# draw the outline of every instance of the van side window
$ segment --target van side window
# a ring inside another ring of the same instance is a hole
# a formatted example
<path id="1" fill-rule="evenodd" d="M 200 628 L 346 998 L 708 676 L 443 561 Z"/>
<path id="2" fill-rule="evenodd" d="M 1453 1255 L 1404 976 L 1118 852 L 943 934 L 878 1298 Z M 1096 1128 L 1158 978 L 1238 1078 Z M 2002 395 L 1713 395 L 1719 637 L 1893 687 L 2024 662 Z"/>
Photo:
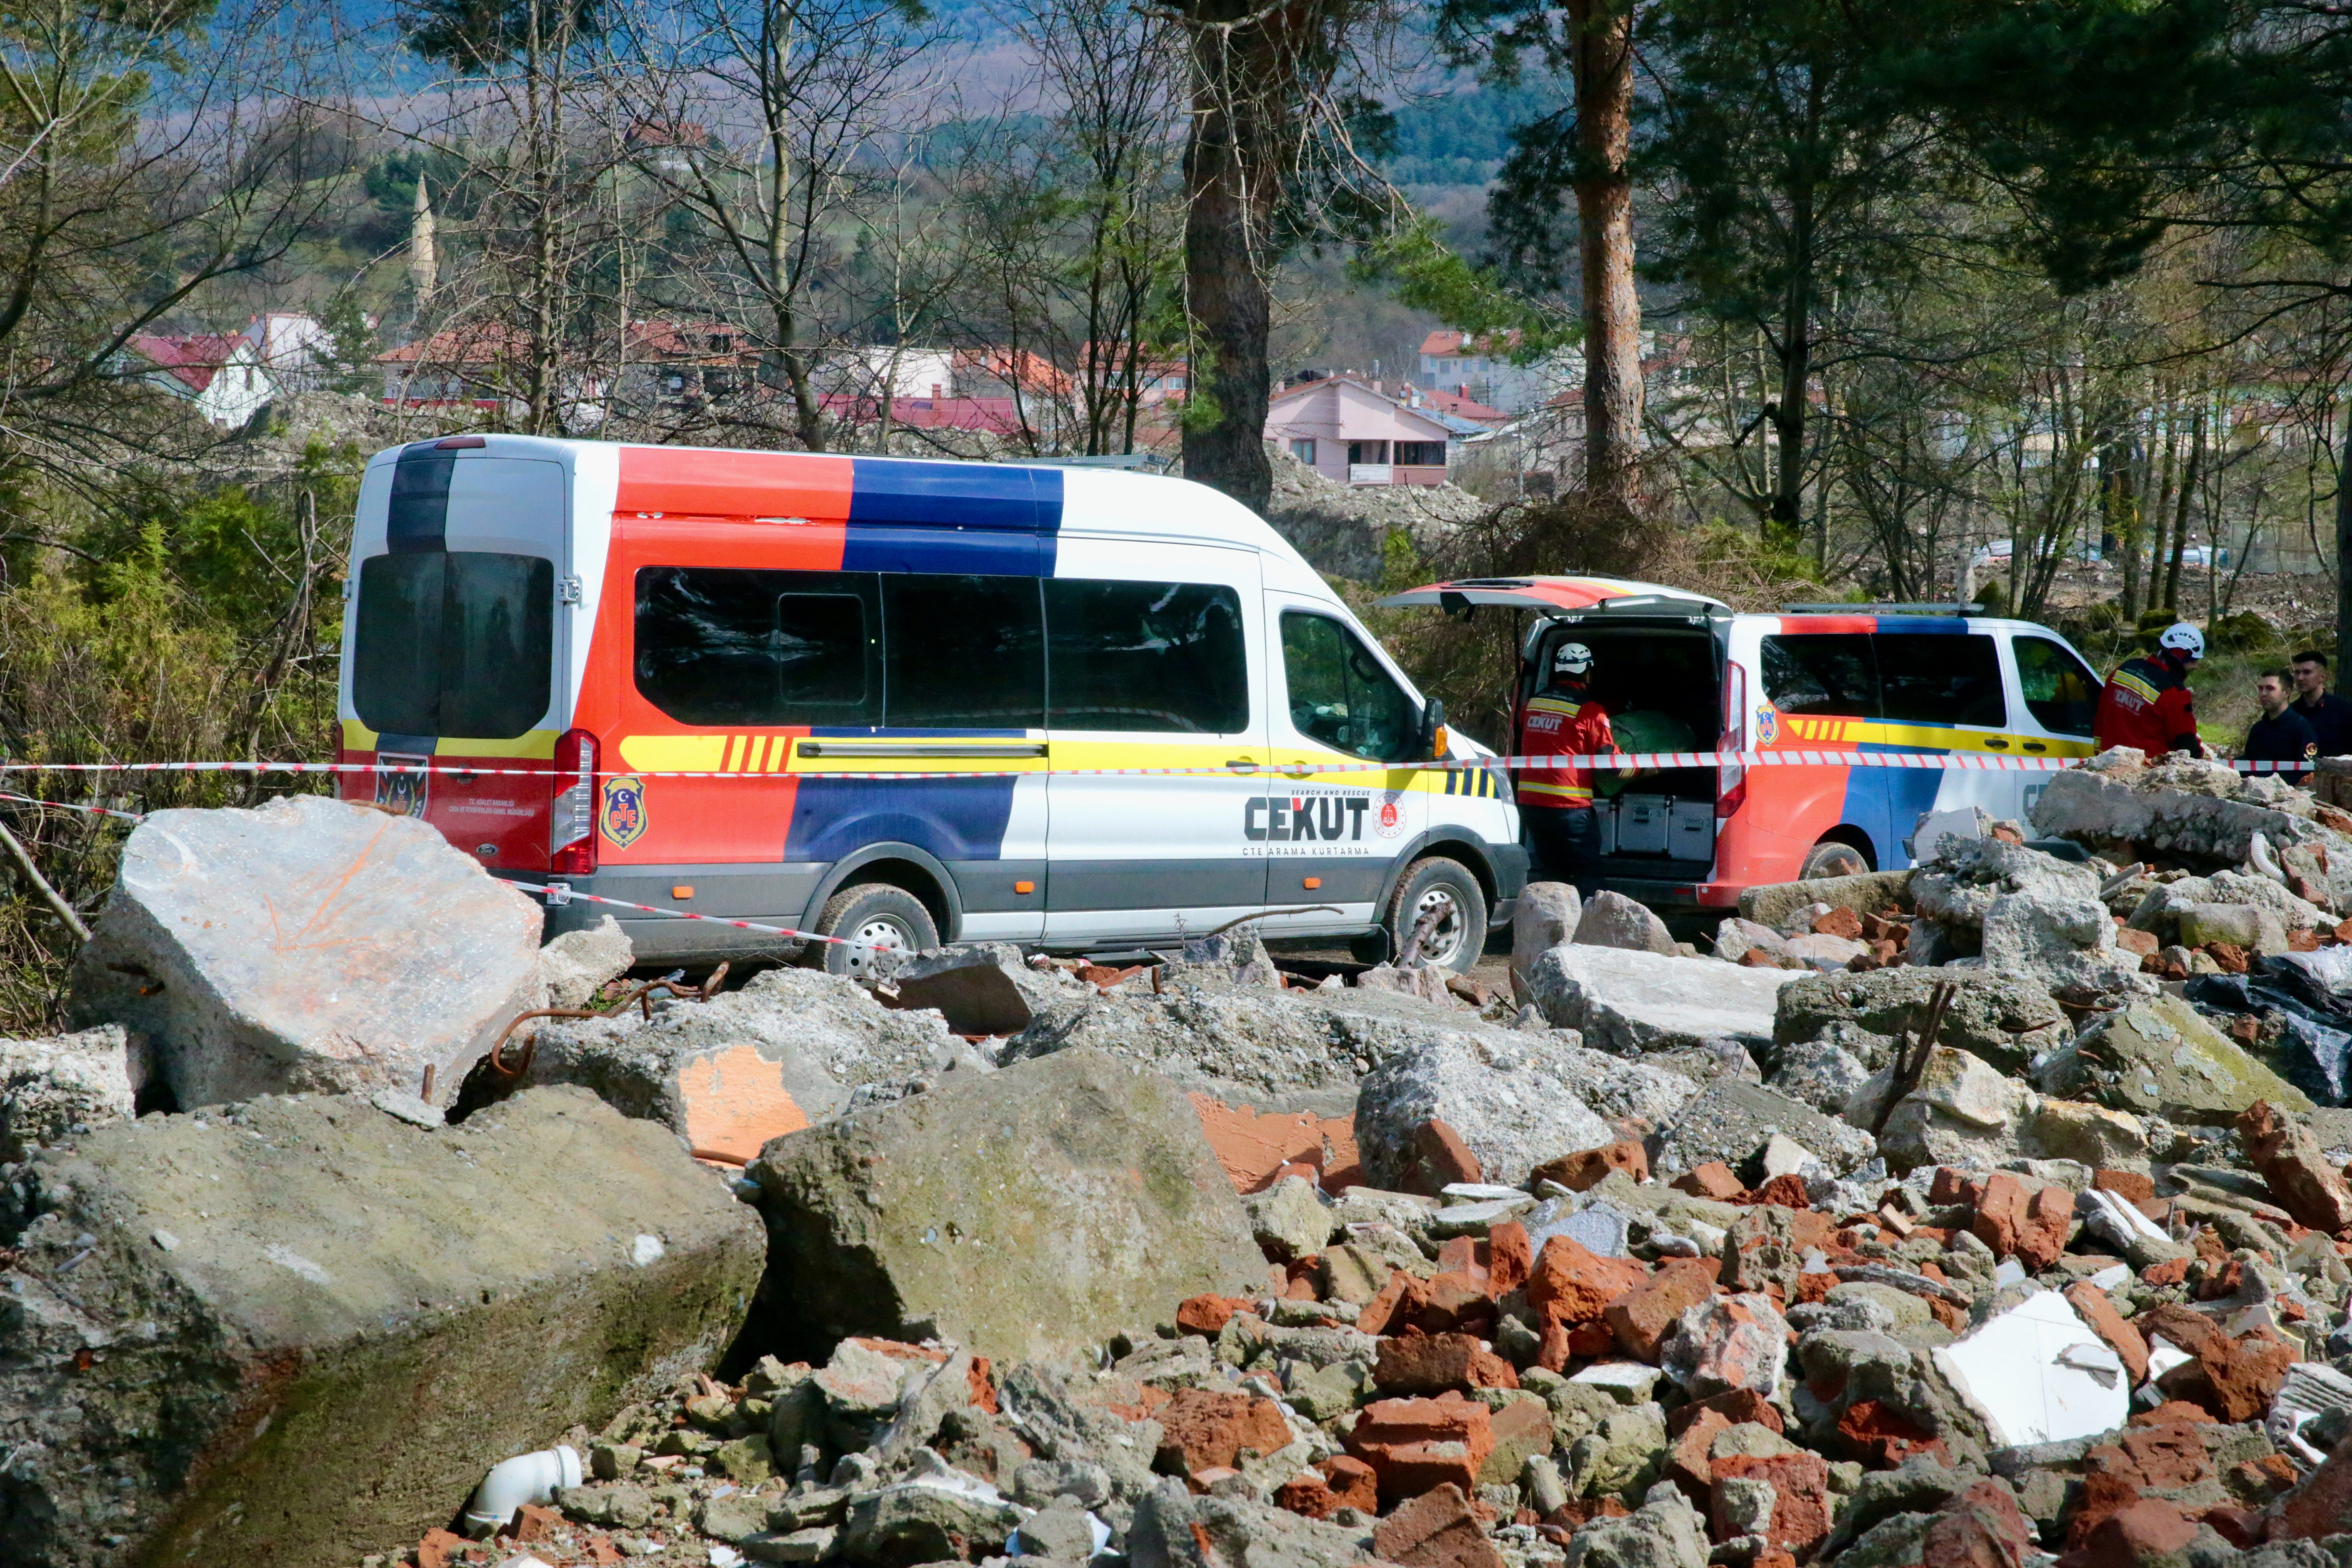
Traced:
<path id="1" fill-rule="evenodd" d="M 2052 733 L 2086 737 L 2093 735 L 2093 717 L 2102 683 L 2067 647 L 2045 638 L 2018 636 L 2011 644 L 2017 659 L 2022 698 L 2033 719 Z"/>
<path id="2" fill-rule="evenodd" d="M 880 682 L 875 667 L 878 628 L 873 574 L 661 567 L 640 569 L 635 579 L 635 677 L 639 692 L 673 720 L 702 725 L 868 725 L 880 722 Z"/>
<path id="3" fill-rule="evenodd" d="M 1762 639 L 1762 669 L 1765 696 L 1784 714 L 1876 718 L 1880 711 L 1877 669 L 1868 634 L 1769 636 Z"/>
<path id="4" fill-rule="evenodd" d="M 2003 728 L 2009 722 L 1996 647 L 1991 636 L 1881 632 L 1874 639 L 1883 692 L 1884 716 L 1890 721 Z"/>
<path id="5" fill-rule="evenodd" d="M 1413 752 L 1419 720 L 1419 710 L 1353 633 L 1328 617 L 1287 611 L 1281 617 L 1283 655 L 1292 726 L 1297 732 L 1348 753 L 1373 761 L 1402 762 Z"/>
<path id="6" fill-rule="evenodd" d="M 404 735 L 506 740 L 523 736 L 546 715 L 550 703 L 552 658 L 553 566 L 547 559 L 503 552 L 419 551 L 371 557 L 361 567 L 352 670 L 352 700 L 360 720 L 374 731 Z"/>
<path id="7" fill-rule="evenodd" d="M 884 724 L 893 728 L 1025 729 L 1044 727 L 1045 701 L 1045 644 L 1039 579 L 1033 576 L 883 574 L 881 580 L 887 648 Z"/>
<path id="8" fill-rule="evenodd" d="M 1239 597 L 1232 587 L 1143 582 L 1055 579 L 1044 582 L 1047 630 L 1048 725 L 1055 728 L 1231 734 L 1245 730 L 1250 721 L 1246 658 Z"/>

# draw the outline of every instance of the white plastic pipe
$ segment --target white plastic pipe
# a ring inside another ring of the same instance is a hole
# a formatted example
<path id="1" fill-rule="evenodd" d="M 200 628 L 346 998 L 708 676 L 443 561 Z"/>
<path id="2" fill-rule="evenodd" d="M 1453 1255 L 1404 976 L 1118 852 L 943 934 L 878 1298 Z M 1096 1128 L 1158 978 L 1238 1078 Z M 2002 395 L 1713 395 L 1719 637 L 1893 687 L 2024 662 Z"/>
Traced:
<path id="1" fill-rule="evenodd" d="M 556 1487 L 576 1487 L 583 1483 L 581 1455 L 568 1445 L 513 1457 L 493 1467 L 477 1489 L 464 1519 L 470 1531 L 497 1529 L 511 1522 L 521 1505 L 551 1503 Z"/>

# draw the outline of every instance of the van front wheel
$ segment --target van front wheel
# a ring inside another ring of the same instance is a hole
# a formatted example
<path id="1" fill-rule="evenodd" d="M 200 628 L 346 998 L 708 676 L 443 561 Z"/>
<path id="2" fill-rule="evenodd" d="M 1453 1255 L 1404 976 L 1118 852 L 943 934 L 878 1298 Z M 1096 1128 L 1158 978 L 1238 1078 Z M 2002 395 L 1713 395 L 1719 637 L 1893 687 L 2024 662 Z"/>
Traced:
<path id="1" fill-rule="evenodd" d="M 1465 866 L 1448 858 L 1432 857 L 1412 862 L 1401 879 L 1386 911 L 1381 932 L 1362 942 L 1382 943 L 1388 955 L 1400 953 L 1418 925 L 1427 922 L 1419 954 L 1431 965 L 1466 973 L 1483 953 L 1487 926 L 1486 904 L 1479 882 Z"/>
<path id="2" fill-rule="evenodd" d="M 861 980 L 872 973 L 877 950 L 919 951 L 940 945 L 937 927 L 928 909 L 911 894 L 894 885 L 877 882 L 855 885 L 837 891 L 824 905 L 816 923 L 816 935 L 844 939 L 821 944 L 811 966 Z"/>

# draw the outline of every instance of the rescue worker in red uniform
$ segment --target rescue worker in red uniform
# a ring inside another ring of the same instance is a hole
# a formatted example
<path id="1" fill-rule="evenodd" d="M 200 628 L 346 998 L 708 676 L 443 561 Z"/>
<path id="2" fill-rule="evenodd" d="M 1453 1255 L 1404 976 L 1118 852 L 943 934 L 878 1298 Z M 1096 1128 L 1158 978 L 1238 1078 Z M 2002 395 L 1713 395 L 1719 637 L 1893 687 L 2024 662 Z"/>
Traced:
<path id="1" fill-rule="evenodd" d="M 2154 655 L 2127 660 L 2110 677 L 2101 695 L 2094 721 L 2095 741 L 2101 751 L 2118 745 L 2137 748 L 2154 761 L 2175 750 L 2203 756 L 2186 680 L 2187 672 L 2203 657 L 2204 642 L 2200 633 L 2186 622 L 2174 624 L 2161 634 Z"/>
<path id="2" fill-rule="evenodd" d="M 1601 860 L 1599 826 L 1593 807 L 1593 768 L 1559 763 L 1531 767 L 1520 773 L 1516 788 L 1526 836 L 1538 866 L 1552 879 L 1571 882 L 1586 894 L 1596 889 Z M 1522 752 L 1528 755 L 1609 753 L 1617 750 L 1606 711 L 1588 687 L 1594 657 L 1588 646 L 1571 641 L 1556 648 L 1548 682 L 1527 704 L 1522 725 Z"/>

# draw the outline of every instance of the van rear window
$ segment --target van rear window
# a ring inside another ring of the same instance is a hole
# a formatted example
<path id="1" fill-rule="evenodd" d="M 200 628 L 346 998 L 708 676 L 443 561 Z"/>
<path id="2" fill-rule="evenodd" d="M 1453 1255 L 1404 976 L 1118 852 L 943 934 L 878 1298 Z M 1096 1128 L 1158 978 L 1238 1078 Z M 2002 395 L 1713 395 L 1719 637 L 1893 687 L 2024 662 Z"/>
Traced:
<path id="1" fill-rule="evenodd" d="M 1878 679 L 1869 635 L 1857 633 L 1766 637 L 1762 643 L 1763 681 L 1767 697 L 1782 714 L 1875 718 L 1879 713 Z"/>
<path id="2" fill-rule="evenodd" d="M 543 558 L 499 552 L 422 551 L 369 558 L 361 568 L 352 671 L 352 700 L 359 719 L 372 730 L 404 736 L 512 739 L 524 735 L 543 719 L 549 708 L 552 661 L 553 567 Z"/>

